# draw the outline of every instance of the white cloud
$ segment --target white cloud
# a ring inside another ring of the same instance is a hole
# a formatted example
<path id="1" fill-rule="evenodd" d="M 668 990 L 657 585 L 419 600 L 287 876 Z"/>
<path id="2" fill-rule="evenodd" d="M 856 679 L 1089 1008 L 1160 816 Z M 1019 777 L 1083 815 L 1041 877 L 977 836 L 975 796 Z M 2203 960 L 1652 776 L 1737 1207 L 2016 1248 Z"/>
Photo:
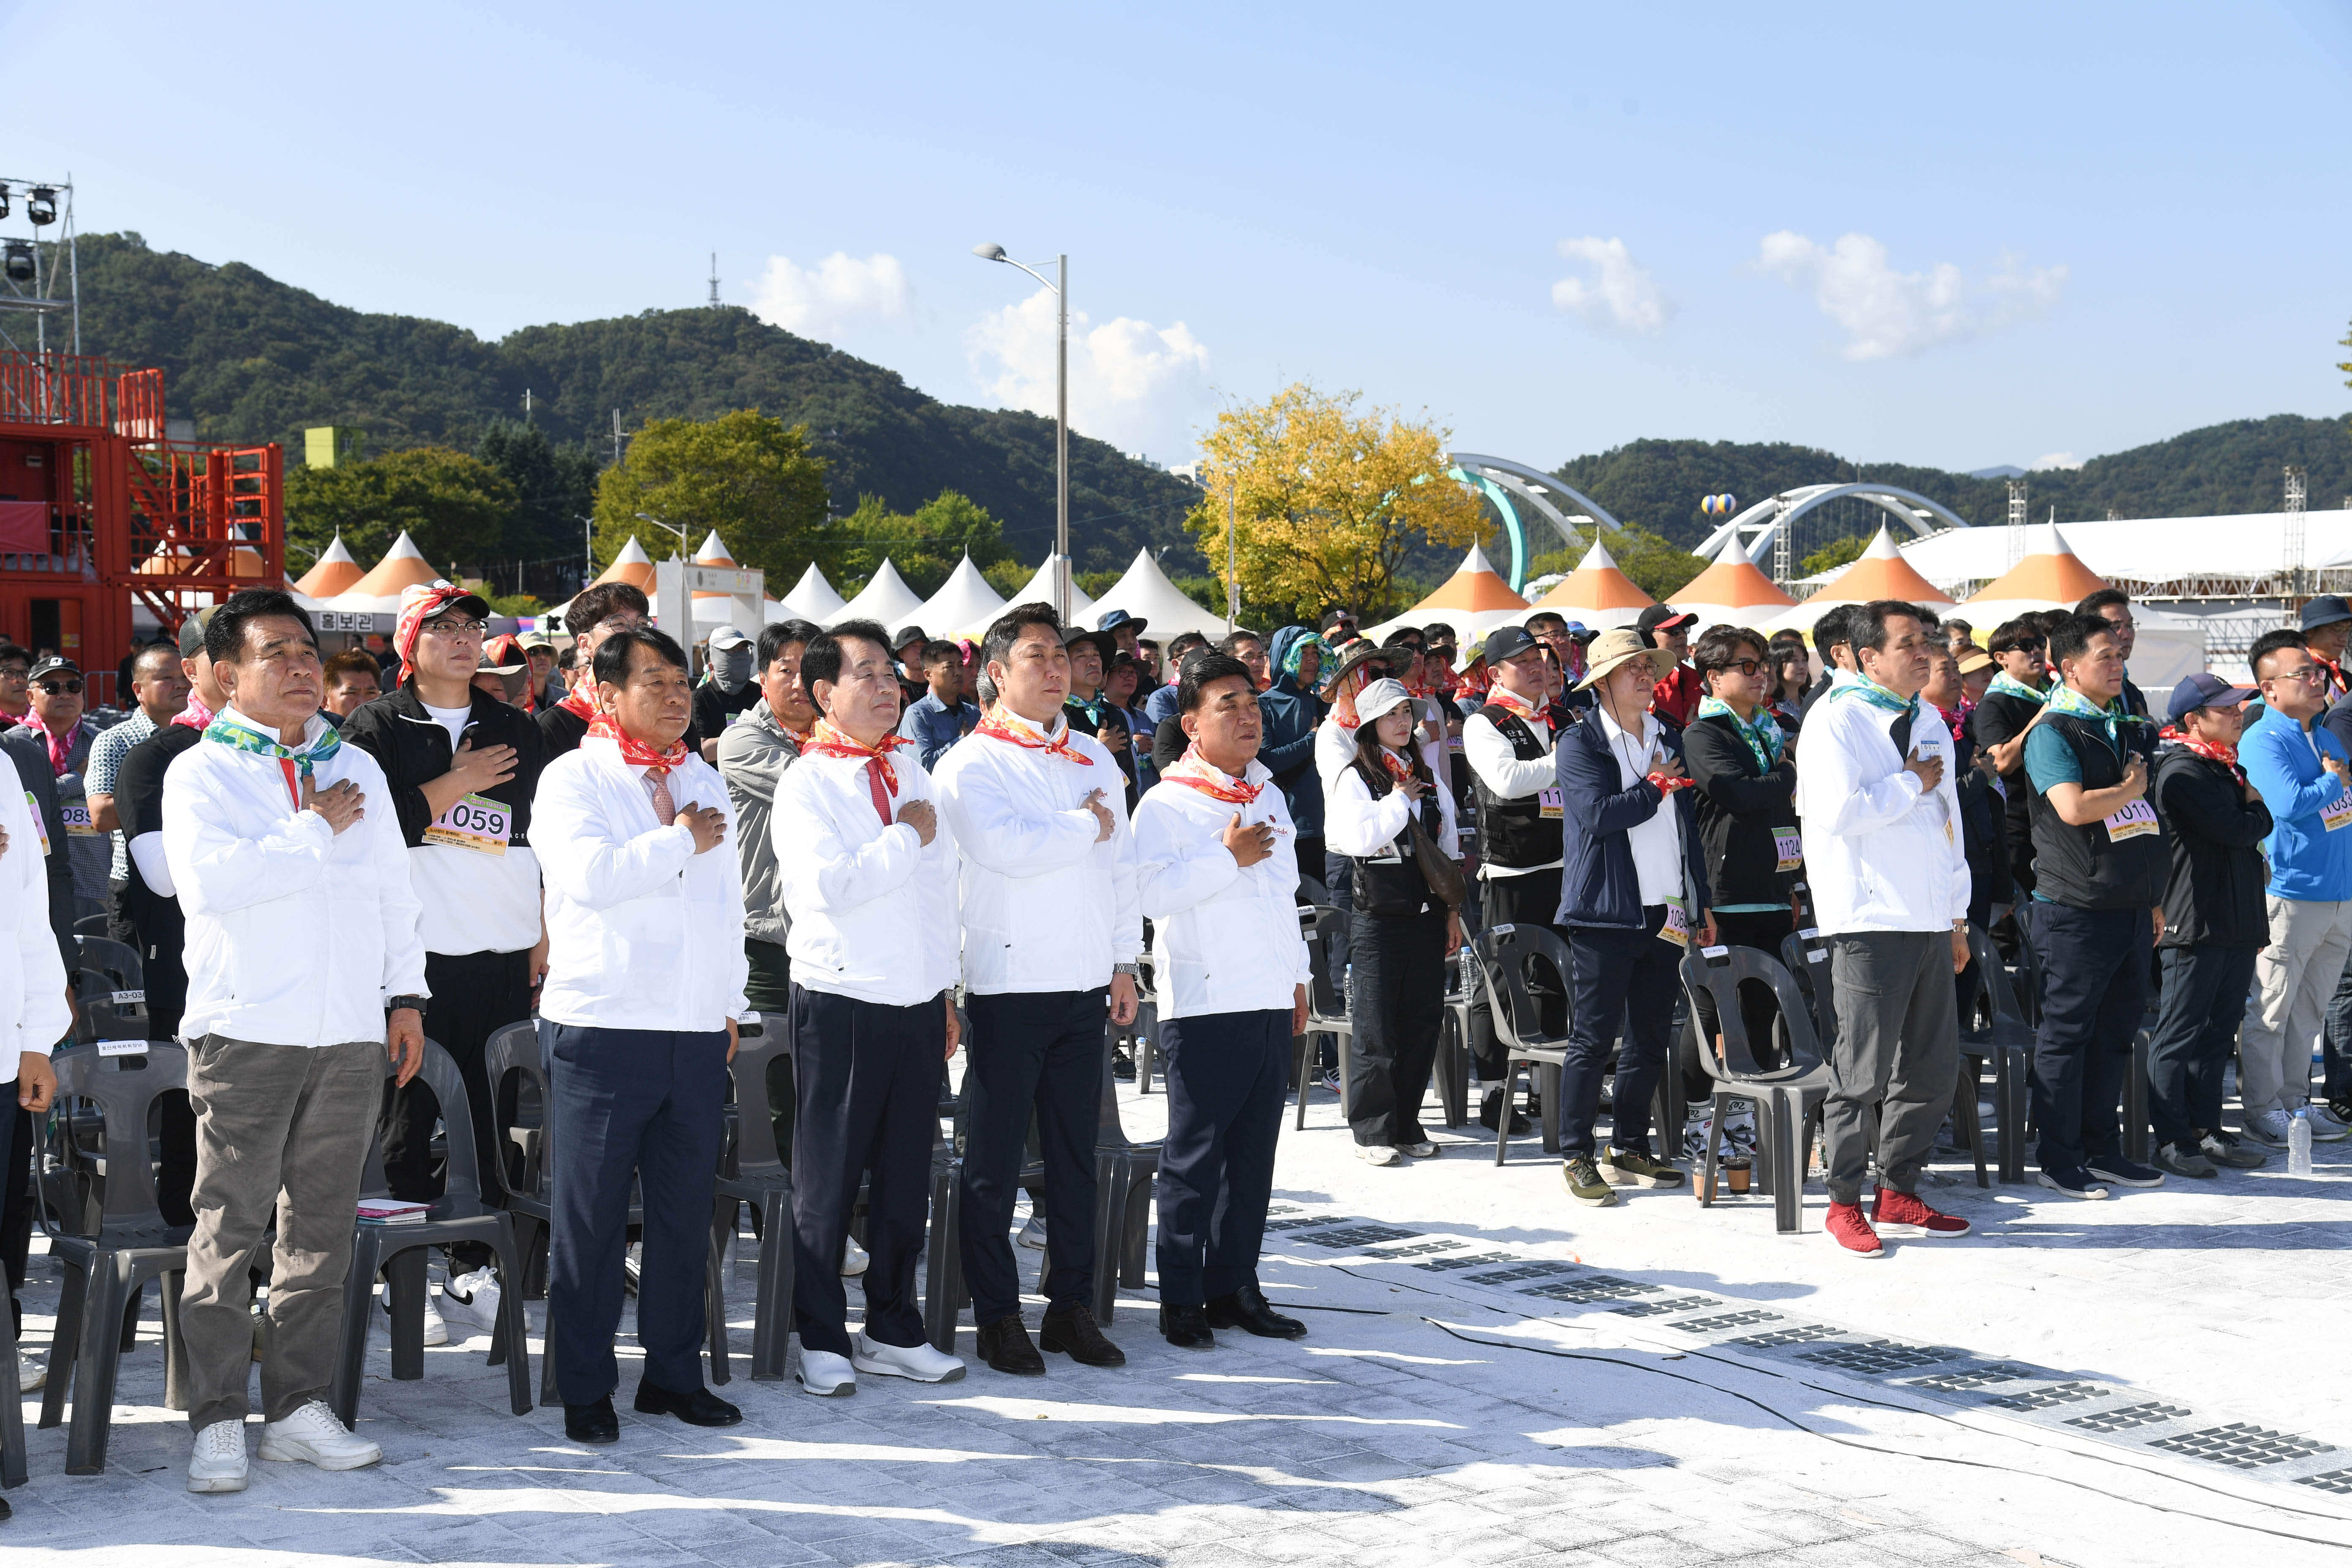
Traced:
<path id="1" fill-rule="evenodd" d="M 2080 469 L 2084 461 L 2070 451 L 2062 451 L 2044 455 L 2032 460 L 2027 467 L 2030 471 L 2068 470 Z"/>
<path id="2" fill-rule="evenodd" d="M 1190 453 L 1194 442 L 1191 426 L 1208 404 L 1209 351 L 1181 321 L 1162 329 L 1126 316 L 1092 327 L 1083 311 L 1072 312 L 1069 345 L 1069 402 L 1072 430 L 1168 461 Z M 987 395 L 1000 403 L 1050 417 L 1055 413 L 1056 302 L 1052 291 L 1042 289 L 1020 302 L 988 314 L 965 332 L 966 353 Z"/>
<path id="3" fill-rule="evenodd" d="M 837 251 L 809 269 L 801 268 L 787 257 L 772 256 L 754 289 L 752 313 L 771 324 L 803 336 L 829 339 L 873 320 L 901 325 L 912 319 L 912 289 L 898 259 L 882 252 L 860 259 Z"/>
<path id="4" fill-rule="evenodd" d="M 1926 272 L 1900 272 L 1888 264 L 1886 246 L 1867 235 L 1848 234 L 1826 248 L 1805 236 L 1780 230 L 1763 239 L 1758 264 L 1797 286 L 1811 286 L 1817 306 L 1850 334 L 1843 356 L 1857 361 L 1911 355 L 1940 342 L 1986 333 L 2042 314 L 2053 306 L 2068 275 L 2064 265 L 2022 270 L 2013 258 L 2004 258 L 1999 271 L 1971 282 L 1954 263 L 1938 263 Z"/>
<path id="5" fill-rule="evenodd" d="M 1559 241 L 1559 252 L 1565 258 L 1589 262 L 1598 269 L 1597 279 L 1573 276 L 1554 282 L 1550 295 L 1557 309 L 1576 310 L 1590 320 L 1635 331 L 1659 329 L 1674 312 L 1674 306 L 1645 270 L 1634 262 L 1622 239 L 1587 237 Z"/>

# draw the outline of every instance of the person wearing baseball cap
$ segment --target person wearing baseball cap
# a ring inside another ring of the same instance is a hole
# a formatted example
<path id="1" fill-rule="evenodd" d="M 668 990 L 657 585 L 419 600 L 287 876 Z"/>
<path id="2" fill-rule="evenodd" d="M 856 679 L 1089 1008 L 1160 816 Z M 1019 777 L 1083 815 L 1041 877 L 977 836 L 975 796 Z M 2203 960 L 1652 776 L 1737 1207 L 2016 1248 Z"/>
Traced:
<path id="1" fill-rule="evenodd" d="M 2272 815 L 2237 762 L 2244 704 L 2255 692 L 2200 671 L 2175 686 L 2155 773 L 2150 799 L 2171 830 L 2171 859 L 2158 949 L 2163 974 L 2158 1021 L 2150 1039 L 2147 1068 L 2158 1169 L 2188 1178 L 2210 1179 L 2220 1167 L 2244 1169 L 2263 1165 L 2267 1158 L 2221 1127 L 2223 1079 L 2254 977 L 2257 955 L 2269 940 L 2262 842 L 2273 829 Z"/>
<path id="2" fill-rule="evenodd" d="M 560 652 L 545 631 L 532 630 L 520 633 L 515 639 L 529 666 L 530 676 L 526 710 L 537 713 L 562 700 L 563 690 L 556 677 Z"/>
<path id="3" fill-rule="evenodd" d="M 1660 660 L 1664 672 L 1654 686 L 1654 711 L 1679 727 L 1686 728 L 1706 691 L 1697 671 L 1686 661 L 1690 636 L 1697 622 L 1696 615 L 1677 611 L 1668 605 L 1654 605 L 1642 611 L 1635 628 L 1650 646 L 1671 656 L 1671 662 Z"/>
<path id="4" fill-rule="evenodd" d="M 709 634 L 707 644 L 708 658 L 702 681 L 694 689 L 694 728 L 701 739 L 698 746 L 704 758 L 716 765 L 718 742 L 729 725 L 761 700 L 760 686 L 754 679 L 755 647 L 751 637 L 732 625 L 723 625 Z"/>
<path id="5" fill-rule="evenodd" d="M 2299 629 L 2303 632 L 2306 649 L 2328 670 L 2330 680 L 2330 700 L 2347 690 L 2347 679 L 2342 667 L 2347 640 L 2352 640 L 2352 605 L 2343 595 L 2317 595 L 2305 604 L 2299 616 Z"/>

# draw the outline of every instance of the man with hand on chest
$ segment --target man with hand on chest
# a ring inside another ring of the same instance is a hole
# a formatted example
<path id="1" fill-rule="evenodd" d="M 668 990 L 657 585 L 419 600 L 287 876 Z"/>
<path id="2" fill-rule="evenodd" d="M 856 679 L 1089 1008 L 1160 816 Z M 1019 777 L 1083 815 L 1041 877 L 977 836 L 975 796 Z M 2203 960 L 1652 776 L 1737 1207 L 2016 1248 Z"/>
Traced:
<path id="1" fill-rule="evenodd" d="M 1306 1324 L 1272 1310 L 1256 1279 L 1293 1043 L 1307 1019 L 1309 956 L 1297 921 L 1296 835 L 1281 794 L 1256 758 L 1263 725 L 1250 669 L 1230 655 L 1210 653 L 1189 661 L 1180 679 L 1179 710 L 1191 746 L 1139 805 L 1135 821 L 1138 902 L 1158 926 L 1169 1129 L 1157 1180 L 1161 1333 L 1179 1348 L 1211 1349 L 1215 1327 L 1238 1327 L 1258 1337 L 1302 1338 Z"/>
<path id="2" fill-rule="evenodd" d="M 997 700 L 972 736 L 948 752 L 935 784 L 960 858 L 965 984 L 974 1038 L 967 1056 L 967 1145 L 961 1176 L 962 1253 L 982 1358 L 998 1372 L 1042 1375 L 1045 1364 L 1020 1320 L 1020 1285 L 1008 1232 L 1033 1108 L 1042 1143 L 1049 1240 L 1042 1345 L 1093 1366 L 1124 1365 L 1124 1353 L 1103 1335 L 1091 1310 L 1096 1267 L 1117 1267 L 1095 1257 L 1097 1149 L 1107 1018 L 1124 1026 L 1137 1016 L 1136 963 L 1142 946 L 1133 852 L 1118 761 L 1093 737 L 1072 731 L 1066 709 L 1071 665 L 1053 607 L 1036 602 L 1012 607 L 988 629 L 982 658 Z"/>
<path id="3" fill-rule="evenodd" d="M 547 765 L 533 805 L 550 942 L 540 1033 L 550 1079 L 553 1205 L 547 1311 L 567 1436 L 577 1443 L 612 1443 L 620 1433 L 611 1397 L 620 1377 L 613 1343 L 621 1316 L 632 1181 L 642 1187 L 643 1251 L 635 1328 L 644 1360 L 634 1408 L 707 1427 L 735 1425 L 740 1412 L 703 1387 L 698 1352 L 706 1329 L 703 1290 L 722 1115 L 738 1018 L 746 1011 L 743 900 L 730 797 L 719 774 L 687 744 L 693 691 L 684 650 L 660 630 L 635 626 L 601 638 L 592 669 L 597 710 L 579 747 Z"/>
<path id="4" fill-rule="evenodd" d="M 530 837 L 531 803 L 541 767 L 542 734 L 530 715 L 472 686 L 481 658 L 489 605 L 470 591 L 438 582 L 405 590 L 394 637 L 405 670 L 399 689 L 354 710 L 343 724 L 343 740 L 373 756 L 383 771 L 420 899 L 432 906 L 423 930 L 430 1000 L 424 1014 L 425 1033 L 452 1056 L 467 1089 L 476 1151 L 488 1159 L 502 1146 L 483 1053 L 492 1033 L 530 1016 L 532 991 L 546 968 L 539 867 Z M 385 1177 L 393 1197 L 429 1203 L 444 1191 L 430 1148 L 440 1105 L 421 1080 L 394 1092 L 383 1121 Z M 475 1242 L 454 1247 L 445 1303 L 464 1319 L 486 1330 L 494 1327 L 496 1291 L 489 1248 Z M 446 1342 L 446 1329 L 428 1300 L 425 1343 Z"/>

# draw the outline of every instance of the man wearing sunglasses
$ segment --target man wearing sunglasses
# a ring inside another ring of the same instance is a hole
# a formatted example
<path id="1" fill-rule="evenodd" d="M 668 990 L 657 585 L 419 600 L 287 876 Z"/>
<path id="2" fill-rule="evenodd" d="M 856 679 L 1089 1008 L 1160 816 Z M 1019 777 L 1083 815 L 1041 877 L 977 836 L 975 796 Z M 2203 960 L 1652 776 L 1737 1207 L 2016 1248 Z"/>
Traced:
<path id="1" fill-rule="evenodd" d="M 94 822 L 85 784 L 85 770 L 99 729 L 85 717 L 84 682 L 80 670 L 61 657 L 44 659 L 29 672 L 31 709 L 21 722 L 44 741 L 57 784 L 68 835 L 68 856 L 77 897 L 102 904 L 106 899 L 111 856 L 111 842 Z"/>

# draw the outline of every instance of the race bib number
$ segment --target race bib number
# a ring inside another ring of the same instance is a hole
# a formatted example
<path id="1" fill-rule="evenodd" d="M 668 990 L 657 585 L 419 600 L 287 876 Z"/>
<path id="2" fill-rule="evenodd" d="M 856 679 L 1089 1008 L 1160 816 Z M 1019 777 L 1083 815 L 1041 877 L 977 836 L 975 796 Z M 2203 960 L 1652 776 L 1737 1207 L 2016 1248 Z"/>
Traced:
<path id="1" fill-rule="evenodd" d="M 1538 796 L 1540 818 L 1546 820 L 1558 820 L 1563 817 L 1563 798 L 1561 790 L 1556 785 L 1541 791 Z"/>
<path id="2" fill-rule="evenodd" d="M 2158 822 L 2152 808 L 2145 799 L 2132 802 L 2104 821 L 2111 843 L 2120 843 L 2135 837 L 2158 832 Z M 2342 826 L 2344 821 L 2352 821 L 2352 800 L 2339 795 L 2338 801 L 2345 814 L 2344 818 L 2330 826 Z"/>
<path id="3" fill-rule="evenodd" d="M 46 825 L 36 795 L 30 791 L 25 791 L 25 797 L 40 846 L 42 854 L 46 858 L 51 854 L 52 847 L 46 831 Z"/>
<path id="4" fill-rule="evenodd" d="M 1687 948 L 1692 937 L 1687 911 L 1681 900 L 1668 900 L 1665 905 L 1664 920 L 1659 933 L 1660 938 L 1679 947 Z"/>
<path id="5" fill-rule="evenodd" d="M 1773 829 L 1777 857 L 1776 872 L 1786 873 L 1800 869 L 1802 864 L 1802 847 L 1801 833 L 1795 826 L 1778 826 Z"/>
<path id="6" fill-rule="evenodd" d="M 90 811 L 86 802 L 61 805 L 61 816 L 68 834 L 73 836 L 97 836 L 101 831 L 95 826 Z"/>
<path id="7" fill-rule="evenodd" d="M 500 803 L 475 794 L 463 796 L 424 831 L 424 841 L 497 856 L 505 855 L 513 827 L 510 808 Z"/>
<path id="8" fill-rule="evenodd" d="M 143 1039 L 128 1040 L 101 1040 L 97 1043 L 98 1054 L 102 1058 L 138 1056 L 143 1057 L 148 1054 L 149 1042 Z"/>
<path id="9" fill-rule="evenodd" d="M 2352 824 L 2352 794 L 2339 793 L 2333 802 L 2322 808 L 2321 818 L 2326 831 L 2333 833 Z"/>

